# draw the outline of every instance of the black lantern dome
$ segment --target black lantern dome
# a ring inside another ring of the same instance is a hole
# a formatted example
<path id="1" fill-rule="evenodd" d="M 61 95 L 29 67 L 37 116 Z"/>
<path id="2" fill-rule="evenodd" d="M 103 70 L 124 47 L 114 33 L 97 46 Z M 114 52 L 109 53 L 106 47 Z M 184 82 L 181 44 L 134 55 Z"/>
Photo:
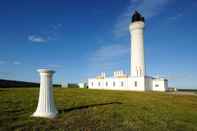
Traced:
<path id="1" fill-rule="evenodd" d="M 144 22 L 146 20 L 144 18 L 139 12 L 135 11 L 132 17 L 132 23 L 135 22 L 140 21 Z"/>

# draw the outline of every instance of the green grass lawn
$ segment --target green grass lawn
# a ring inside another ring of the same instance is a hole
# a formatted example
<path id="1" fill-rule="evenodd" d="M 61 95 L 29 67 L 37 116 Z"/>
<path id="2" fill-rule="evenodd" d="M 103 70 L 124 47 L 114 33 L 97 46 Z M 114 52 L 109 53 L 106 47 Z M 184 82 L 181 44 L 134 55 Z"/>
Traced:
<path id="1" fill-rule="evenodd" d="M 11 88 L 9 89 L 0 89 L 0 130 L 4 131 L 11 130 L 66 130 L 73 131 L 78 130 L 83 131 L 110 131 L 108 130 L 117 131 L 187 131 L 197 131 L 197 96 L 172 95 L 164 93 L 146 92 L 132 92 L 110 91 L 79 89 L 55 89 L 55 101 L 60 115 L 55 119 L 51 120 L 38 118 L 34 118 L 30 117 L 36 109 L 38 98 L 39 88 L 17 88 Z"/>

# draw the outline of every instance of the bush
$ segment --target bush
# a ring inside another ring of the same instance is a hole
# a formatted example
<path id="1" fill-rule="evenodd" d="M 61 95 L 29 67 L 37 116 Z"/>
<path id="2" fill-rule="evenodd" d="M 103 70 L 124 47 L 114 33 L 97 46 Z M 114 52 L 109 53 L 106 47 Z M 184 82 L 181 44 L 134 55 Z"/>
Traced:
<path id="1" fill-rule="evenodd" d="M 68 88 L 79 88 L 78 84 L 69 83 L 68 86 Z"/>

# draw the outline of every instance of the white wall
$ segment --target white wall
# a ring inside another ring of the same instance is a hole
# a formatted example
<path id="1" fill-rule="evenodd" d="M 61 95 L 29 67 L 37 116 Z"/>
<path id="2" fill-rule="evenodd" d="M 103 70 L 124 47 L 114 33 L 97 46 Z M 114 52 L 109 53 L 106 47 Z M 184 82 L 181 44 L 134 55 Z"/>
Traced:
<path id="1" fill-rule="evenodd" d="M 139 91 L 166 91 L 168 86 L 168 81 L 164 79 L 159 79 L 161 78 L 156 79 L 151 77 L 144 76 L 146 77 L 135 77 L 117 78 L 116 77 L 101 79 L 95 79 L 97 78 L 89 79 L 88 82 L 88 87 L 91 89 L 97 89 L 114 90 L 122 90 Z M 137 85 L 134 84 L 136 83 Z M 92 84 L 93 82 L 93 86 Z"/>
<path id="2" fill-rule="evenodd" d="M 144 80 L 145 82 L 144 77 L 135 77 L 129 78 L 131 77 L 127 78 L 128 77 L 124 78 L 113 78 L 97 79 L 89 79 L 88 82 L 88 87 L 91 89 L 99 89 L 116 90 L 127 90 L 140 91 L 144 91 L 145 89 Z M 137 82 L 136 88 L 135 86 L 135 82 Z"/>
<path id="3" fill-rule="evenodd" d="M 145 90 L 148 91 L 152 91 L 153 89 L 152 88 L 153 82 L 153 78 L 148 76 L 145 76 L 145 88 L 146 86 Z"/>
<path id="4" fill-rule="evenodd" d="M 145 91 L 145 81 L 144 77 L 129 77 L 128 80 L 129 90 L 136 91 Z M 135 85 L 135 82 L 137 82 L 137 85 Z"/>
<path id="5" fill-rule="evenodd" d="M 83 83 L 78 83 L 79 88 L 85 88 L 85 84 Z"/>
<path id="6" fill-rule="evenodd" d="M 153 82 L 152 86 L 152 90 L 155 91 L 166 91 L 168 87 L 168 81 L 167 80 L 158 78 L 159 79 L 153 79 L 152 84 Z"/>

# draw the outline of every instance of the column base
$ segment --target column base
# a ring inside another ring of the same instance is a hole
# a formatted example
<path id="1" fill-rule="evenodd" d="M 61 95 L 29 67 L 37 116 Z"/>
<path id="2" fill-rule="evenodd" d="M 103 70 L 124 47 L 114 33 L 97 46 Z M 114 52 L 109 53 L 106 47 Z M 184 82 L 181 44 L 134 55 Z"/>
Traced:
<path id="1" fill-rule="evenodd" d="M 51 119 L 57 117 L 58 112 L 53 113 L 39 112 L 34 112 L 32 116 L 32 117 L 36 117 L 49 118 Z"/>

